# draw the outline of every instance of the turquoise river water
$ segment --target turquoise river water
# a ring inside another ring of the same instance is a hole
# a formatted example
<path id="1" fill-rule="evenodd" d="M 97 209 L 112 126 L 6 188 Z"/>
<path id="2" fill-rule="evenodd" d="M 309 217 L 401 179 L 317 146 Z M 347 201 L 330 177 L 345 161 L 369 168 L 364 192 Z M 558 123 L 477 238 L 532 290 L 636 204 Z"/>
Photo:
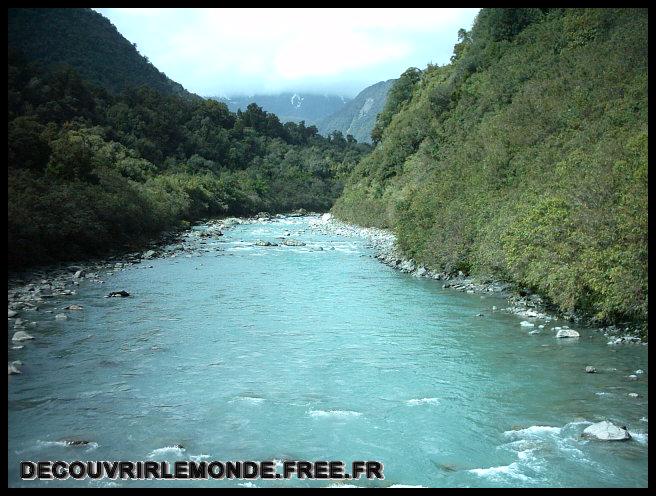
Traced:
<path id="1" fill-rule="evenodd" d="M 10 486 L 171 486 L 171 481 L 21 481 L 18 468 L 21 460 L 320 460 L 378 460 L 384 464 L 384 480 L 215 480 L 174 482 L 180 486 L 591 486 L 647 486 L 648 346 L 632 344 L 609 346 L 603 336 L 583 327 L 580 339 L 556 339 L 552 321 L 539 334 L 530 335 L 518 316 L 491 308 L 508 306 L 504 299 L 443 289 L 440 282 L 403 274 L 378 262 L 364 238 L 325 234 L 311 227 L 316 218 L 290 218 L 235 226 L 217 238 L 187 237 L 191 251 L 147 261 L 103 277 L 105 285 L 82 280 L 75 296 L 52 298 L 30 318 L 38 323 L 30 332 L 36 337 L 20 350 L 9 350 L 9 359 L 23 361 L 22 374 L 8 377 L 8 477 Z M 634 437 L 628 442 L 594 442 L 580 437 L 588 424 L 606 419 L 627 427 Z M 307 246 L 253 247 L 255 239 L 275 241 L 287 229 Z M 57 321 L 53 315 L 72 302 L 83 306 L 83 311 L 69 313 L 69 320 Z M 102 298 L 108 291 L 129 290 L 130 298 Z M 66 446 L 63 439 L 91 440 L 90 445 Z M 627 379 L 637 368 L 645 371 L 636 382 Z M 585 374 L 585 365 L 595 365 L 599 373 Z"/>

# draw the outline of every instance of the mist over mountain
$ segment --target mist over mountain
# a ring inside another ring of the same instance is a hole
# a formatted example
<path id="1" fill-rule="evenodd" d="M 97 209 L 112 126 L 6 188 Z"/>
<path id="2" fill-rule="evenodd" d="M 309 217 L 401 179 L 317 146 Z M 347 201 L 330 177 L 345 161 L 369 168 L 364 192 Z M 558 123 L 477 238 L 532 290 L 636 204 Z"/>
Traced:
<path id="1" fill-rule="evenodd" d="M 327 134 L 335 130 L 341 131 L 344 136 L 350 134 L 359 142 L 371 143 L 371 132 L 375 124 L 377 116 L 384 108 L 389 90 L 396 80 L 392 79 L 379 82 L 362 90 L 356 97 L 334 113 L 323 120 L 319 123 L 319 129 L 322 134 Z"/>
<path id="2" fill-rule="evenodd" d="M 316 125 L 323 119 L 338 111 L 350 102 L 350 98 L 337 95 L 329 95 L 286 92 L 272 95 L 259 94 L 248 96 L 210 97 L 213 99 L 225 103 L 231 111 L 235 112 L 240 109 L 244 112 L 250 103 L 255 103 L 265 111 L 275 113 L 282 122 L 299 122 L 303 120 L 308 125 Z"/>
<path id="3" fill-rule="evenodd" d="M 8 48 L 26 55 L 29 59 L 49 67 L 70 66 L 85 80 L 114 94 L 118 94 L 128 88 L 146 85 L 164 94 L 196 98 L 201 98 L 189 92 L 180 84 L 170 79 L 138 51 L 138 47 L 121 35 L 114 25 L 101 14 L 90 9 L 67 8 L 41 9 L 13 9 L 8 9 Z M 351 134 L 360 142 L 371 142 L 370 134 L 377 115 L 383 108 L 387 91 L 394 80 L 388 80 L 363 89 L 355 98 L 334 94 L 325 94 L 305 92 L 284 92 L 276 94 L 232 95 L 210 98 L 226 104 L 231 111 L 245 110 L 249 104 L 254 102 L 268 112 L 276 114 L 282 122 L 305 122 L 307 126 L 316 125 L 324 135 L 336 130 L 344 135 Z"/>
<path id="4" fill-rule="evenodd" d="M 359 142 L 371 143 L 371 132 L 376 121 L 377 116 L 384 108 L 388 92 L 396 79 L 391 79 L 379 82 L 364 89 L 354 98 L 345 97 L 337 95 L 325 95 L 287 92 L 278 94 L 268 95 L 217 97 L 212 97 L 212 99 L 225 103 L 231 111 L 245 110 L 250 103 L 255 103 L 266 111 L 274 113 L 280 118 L 281 122 L 299 122 L 303 119 L 307 125 L 316 125 L 323 136 L 338 130 L 344 136 L 350 134 Z"/>

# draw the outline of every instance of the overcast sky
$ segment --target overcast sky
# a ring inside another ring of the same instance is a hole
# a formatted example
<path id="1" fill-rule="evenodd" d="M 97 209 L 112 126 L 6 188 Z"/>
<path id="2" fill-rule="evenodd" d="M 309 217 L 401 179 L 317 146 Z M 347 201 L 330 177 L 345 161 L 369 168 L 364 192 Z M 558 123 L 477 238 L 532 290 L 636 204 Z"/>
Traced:
<path id="1" fill-rule="evenodd" d="M 336 94 L 352 97 L 366 87 L 379 81 L 397 77 L 407 68 L 412 66 L 423 68 L 429 63 L 448 64 L 460 28 L 469 29 L 479 9 L 260 9 L 189 9 L 101 8 L 96 10 L 106 16 L 129 41 L 136 43 L 139 51 L 169 77 L 189 90 L 202 96 L 221 96 L 289 91 Z"/>

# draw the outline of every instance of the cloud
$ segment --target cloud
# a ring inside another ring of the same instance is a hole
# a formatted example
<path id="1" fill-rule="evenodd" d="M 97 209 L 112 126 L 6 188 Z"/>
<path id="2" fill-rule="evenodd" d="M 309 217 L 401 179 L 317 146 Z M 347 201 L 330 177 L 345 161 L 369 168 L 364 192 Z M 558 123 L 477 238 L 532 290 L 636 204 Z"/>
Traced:
<path id="1" fill-rule="evenodd" d="M 317 91 L 339 91 L 352 94 L 379 80 L 396 77 L 406 68 L 413 65 L 423 67 L 430 61 L 446 63 L 457 38 L 457 30 L 461 27 L 469 28 L 478 9 L 132 9 L 96 9 L 111 20 L 125 37 L 138 44 L 140 52 L 147 56 L 160 70 L 192 91 L 206 95 L 264 92 L 313 88 Z"/>

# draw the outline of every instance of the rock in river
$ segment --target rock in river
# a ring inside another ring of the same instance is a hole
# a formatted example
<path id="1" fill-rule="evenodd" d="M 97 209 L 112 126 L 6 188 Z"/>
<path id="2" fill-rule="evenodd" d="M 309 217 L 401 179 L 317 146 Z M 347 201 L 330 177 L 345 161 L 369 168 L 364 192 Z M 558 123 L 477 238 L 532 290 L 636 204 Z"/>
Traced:
<path id="1" fill-rule="evenodd" d="M 18 367 L 22 365 L 22 362 L 18 361 L 14 361 L 12 362 L 8 362 L 8 375 L 18 374 L 22 374 Z"/>
<path id="2" fill-rule="evenodd" d="M 284 245 L 289 246 L 304 246 L 307 245 L 303 242 L 298 240 L 292 239 L 285 239 L 283 242 Z"/>
<path id="3" fill-rule="evenodd" d="M 12 341 L 22 341 L 34 339 L 35 338 L 27 333 L 28 332 L 22 331 L 18 331 L 12 336 Z"/>
<path id="4" fill-rule="evenodd" d="M 269 241 L 259 240 L 258 240 L 253 244 L 256 246 L 267 246 L 265 247 L 272 246 L 278 246 L 277 244 Z"/>
<path id="5" fill-rule="evenodd" d="M 17 314 L 17 312 L 13 310 L 9 309 L 8 310 L 8 318 L 12 318 L 16 316 Z"/>
<path id="6" fill-rule="evenodd" d="M 625 441 L 631 439 L 631 436 L 626 428 L 627 427 L 619 427 L 608 421 L 602 421 L 588 426 L 583 432 L 583 436 L 598 440 L 607 441 Z"/>
<path id="7" fill-rule="evenodd" d="M 223 225 L 227 228 L 233 227 L 242 223 L 243 222 L 239 219 L 234 217 L 230 217 L 223 220 Z"/>
<path id="8" fill-rule="evenodd" d="M 90 444 L 90 441 L 84 440 L 65 440 L 64 443 L 69 446 L 82 446 Z"/>
<path id="9" fill-rule="evenodd" d="M 581 335 L 576 331 L 571 329 L 562 329 L 557 331 L 556 338 L 577 338 Z"/>
<path id="10" fill-rule="evenodd" d="M 73 304 L 65 307 L 64 308 L 65 310 L 78 311 L 83 310 L 83 307 L 79 305 Z"/>
<path id="11" fill-rule="evenodd" d="M 124 290 L 119 290 L 121 291 L 113 291 L 109 293 L 106 297 L 127 297 L 131 295 L 126 291 Z"/>
<path id="12" fill-rule="evenodd" d="M 55 317 L 56 320 L 67 320 L 68 318 L 69 317 L 65 314 L 61 313 L 60 314 L 56 314 Z"/>
<path id="13" fill-rule="evenodd" d="M 592 366 L 586 366 L 585 368 L 585 372 L 588 373 L 596 373 L 596 368 Z"/>

